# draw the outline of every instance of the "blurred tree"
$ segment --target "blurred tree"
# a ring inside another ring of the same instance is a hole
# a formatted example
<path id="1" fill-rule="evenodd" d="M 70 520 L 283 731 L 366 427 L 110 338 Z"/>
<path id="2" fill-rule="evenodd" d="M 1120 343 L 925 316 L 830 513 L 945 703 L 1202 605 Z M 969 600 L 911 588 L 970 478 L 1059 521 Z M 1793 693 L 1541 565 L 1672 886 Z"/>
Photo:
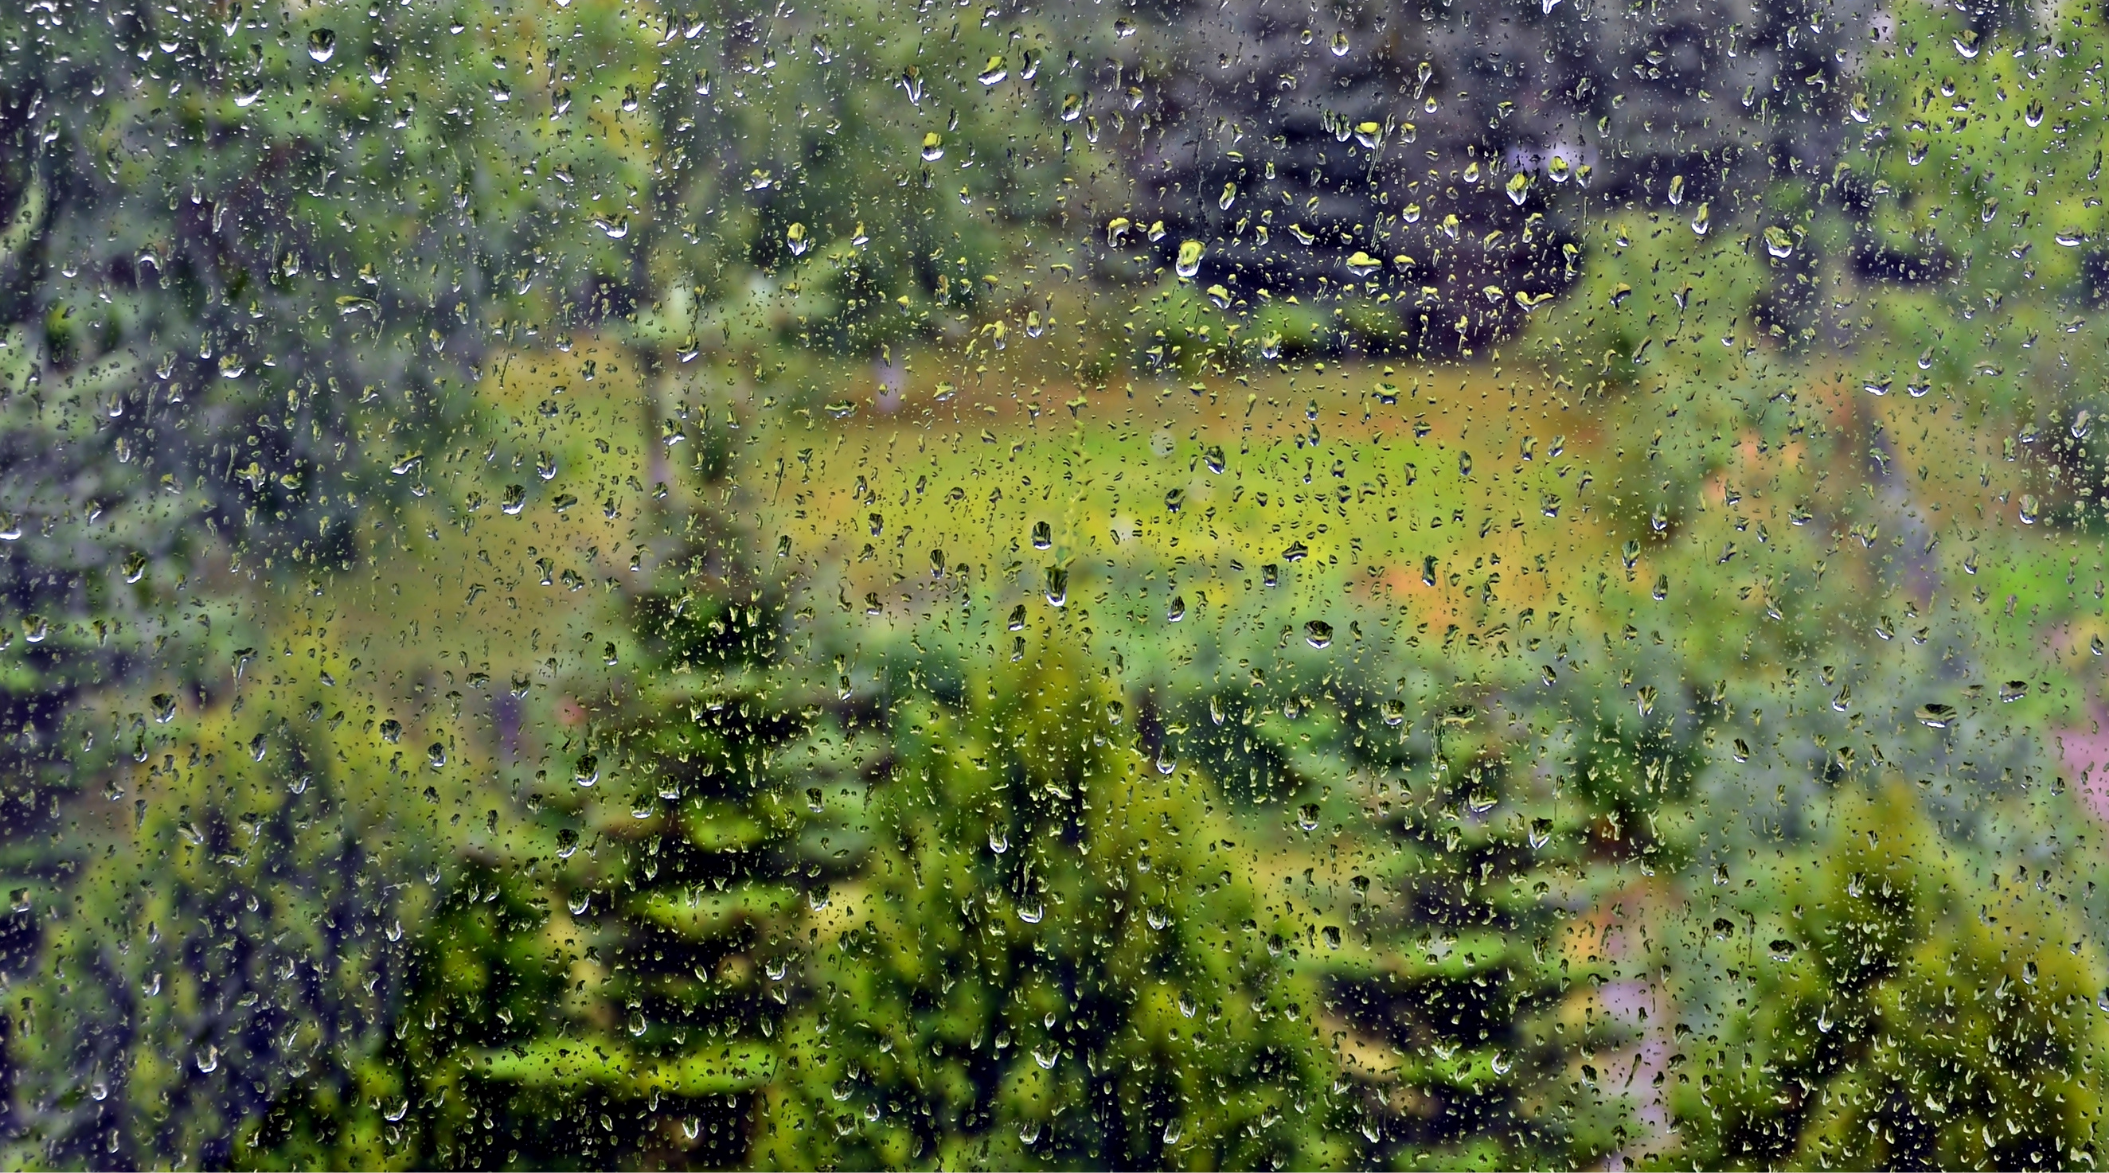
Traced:
<path id="1" fill-rule="evenodd" d="M 1944 843 L 1905 784 L 1893 779 L 1879 786 L 1840 788 L 1826 842 L 1799 862 L 1796 879 L 1749 904 L 1746 926 L 1717 922 L 1714 966 L 1742 979 L 1736 1004 L 1705 1007 L 1676 1067 L 1673 1108 L 1684 1147 L 1666 1159 L 1710 1167 L 2069 1167 L 2098 1161 L 2101 1098 L 2092 1075 L 2109 1056 L 2109 1030 L 2094 1005 L 2106 979 L 2102 963 L 2043 876 L 1973 856 L 1971 849 Z"/>
<path id="2" fill-rule="evenodd" d="M 16 1090 L 8 1148 L 10 1164 L 146 1164 L 169 1159 L 223 1166 L 281 1133 L 288 1104 L 310 1115 L 326 1104 L 333 1118 L 310 1137 L 312 1158 L 347 1164 L 416 1163 L 388 1134 L 403 1102 L 423 1101 L 431 1068 L 392 1040 L 401 999 L 414 984 L 416 938 L 405 933 L 435 911 L 429 886 L 441 863 L 439 814 L 466 801 L 461 732 L 439 716 L 402 725 L 348 720 L 333 690 L 316 681 L 273 689 L 250 664 L 251 687 L 193 710 L 190 698 L 158 697 L 171 732 L 104 768 L 107 789 L 68 824 L 68 839 L 93 865 L 65 899 L 35 888 L 22 914 L 36 916 L 45 945 L 15 992 L 21 1014 L 7 1052 Z"/>
<path id="3" fill-rule="evenodd" d="M 1641 976 L 1649 956 L 1572 950 L 1570 920 L 1578 911 L 1661 888 L 1684 867 L 1690 849 L 1674 829 L 1701 764 L 1685 736 L 1660 719 L 1584 721 L 1553 715 L 1594 695 L 1591 684 L 1575 681 L 1547 697 L 1458 685 L 1447 694 L 1479 699 L 1430 711 L 1410 727 L 1405 702 L 1349 677 L 1314 695 L 1208 698 L 1230 740 L 1204 726 L 1198 698 L 1181 748 L 1240 773 L 1236 758 L 1258 764 L 1253 798 L 1295 807 L 1294 837 L 1278 849 L 1310 851 L 1331 872 L 1349 872 L 1346 947 L 1319 954 L 1315 968 L 1329 1005 L 1368 1051 L 1392 1060 L 1359 1070 L 1377 1153 L 1401 1165 L 1463 1167 L 1590 1163 L 1623 1146 L 1633 1106 L 1622 1089 L 1598 1083 L 1583 1066 L 1596 1053 L 1616 1052 L 1636 1041 L 1630 1025 L 1582 1011 L 1605 980 Z M 1308 845 L 1333 826 L 1381 831 L 1321 857 Z M 1519 727 L 1536 730 L 1583 729 L 1588 733 L 1517 736 Z M 1555 755 L 1558 767 L 1532 767 Z"/>
<path id="4" fill-rule="evenodd" d="M 1560 295 L 1606 245 L 1596 216 L 1631 203 L 1728 225 L 1748 220 L 1738 194 L 1802 174 L 1828 175 L 1852 137 L 1846 114 L 1872 5 L 1856 1 L 1811 17 L 1798 2 L 1756 4 L 1725 27 L 1704 4 L 1658 4 L 1639 20 L 1585 2 L 1496 11 L 1474 6 L 1429 6 L 1412 13 L 1374 4 L 1300 16 L 1252 3 L 1198 6 L 1166 1 L 1154 7 L 1180 43 L 1167 68 L 1132 59 L 1097 78 L 1096 110 L 1143 104 L 1152 116 L 1119 144 L 1137 177 L 1139 220 L 1163 219 L 1169 231 L 1156 253 L 1167 263 L 1184 239 L 1208 243 L 1198 283 L 1221 282 L 1259 308 L 1256 292 L 1384 296 L 1396 321 L 1366 318 L 1353 330 L 1286 342 L 1433 357 L 1471 351 L 1519 330 L 1539 304 Z M 1782 293 L 1801 290 L 1783 274 Z"/>
<path id="5" fill-rule="evenodd" d="M 783 1013 L 782 981 L 800 953 L 795 931 L 804 890 L 840 867 L 805 844 L 806 801 L 792 801 L 792 751 L 819 710 L 772 674 L 780 643 L 777 589 L 761 582 L 731 516 L 701 502 L 725 489 L 721 433 L 656 522 L 683 536 L 653 587 L 625 601 L 629 630 L 621 637 L 634 689 L 601 692 L 578 680 L 560 690 L 579 696 L 587 720 L 559 759 L 491 820 L 503 837 L 469 853 L 434 914 L 420 926 L 394 1035 L 409 1040 L 390 1057 L 423 1080 L 397 1133 L 414 1138 L 410 1159 L 449 1165 L 609 1166 L 658 1161 L 736 1165 L 747 1157 L 753 1090 L 777 1070 L 772 1034 Z M 360 1108 L 310 1097 L 294 1106 L 265 1164 L 297 1159 L 320 1137 L 344 1129 Z M 801 781 L 820 776 L 810 753 L 796 762 Z"/>
<path id="6" fill-rule="evenodd" d="M 0 70 L 0 577 L 0 643 L 25 642 L 0 675 L 0 802 L 7 809 L 0 867 L 13 883 L 52 888 L 83 861 L 48 799 L 78 786 L 62 723 L 104 703 L 101 692 L 124 680 L 133 712 L 153 693 L 223 695 L 233 589 L 198 587 L 205 566 L 269 581 L 302 578 L 311 592 L 361 553 L 353 526 L 429 489 L 425 453 L 470 443 L 487 408 L 465 391 L 491 338 L 579 317 L 574 291 L 533 281 L 602 264 L 615 245 L 605 234 L 552 233 L 551 226 L 587 220 L 562 183 L 520 183 L 523 156 L 560 147 L 565 177 L 613 189 L 642 167 L 643 150 L 617 137 L 552 124 L 527 91 L 543 45 L 563 23 L 565 48 L 616 72 L 632 64 L 639 39 L 608 9 L 566 14 L 550 3 L 516 24 L 465 4 L 271 10 L 219 3 L 196 11 L 81 0 L 14 13 Z M 166 621 L 188 594 L 201 628 Z"/>
<path id="7" fill-rule="evenodd" d="M 886 722 L 891 758 L 885 775 L 851 801 L 864 850 L 855 876 L 831 889 L 809 918 L 819 933 L 782 1046 L 786 1069 L 759 1105 L 757 1163 L 785 1167 L 940 1165 L 1324 1168 L 1358 1163 L 1365 1142 L 1322 1016 L 1321 990 L 1295 958 L 1338 946 L 1287 904 L 1267 904 L 1236 860 L 1243 832 L 1224 817 L 1211 782 L 1190 769 L 1156 770 L 1123 717 L 1119 693 L 1092 679 L 1065 614 L 1055 635 L 1016 667 L 987 673 L 962 665 L 925 665 L 952 684 L 898 699 Z"/>
<path id="8" fill-rule="evenodd" d="M 607 8 L 567 13 L 551 2 L 503 22 L 469 4 L 271 11 L 221 4 L 197 13 L 79 0 L 25 14 L 0 75 L 0 403 L 0 491 L 8 510 L 0 556 L 0 606 L 53 636 L 12 668 L 0 710 L 10 749 L 31 758 L 47 748 L 66 699 L 141 658 L 139 612 L 183 574 L 192 556 L 217 544 L 235 567 L 310 575 L 358 556 L 353 517 L 426 487 L 425 453 L 462 440 L 481 408 L 464 387 L 493 337 L 591 319 L 590 277 L 620 256 L 608 234 L 549 230 L 593 222 L 567 184 L 634 189 L 648 164 L 641 144 L 548 118 L 559 40 L 611 79 L 637 67 L 648 45 Z M 536 157 L 565 181 L 520 182 Z"/>

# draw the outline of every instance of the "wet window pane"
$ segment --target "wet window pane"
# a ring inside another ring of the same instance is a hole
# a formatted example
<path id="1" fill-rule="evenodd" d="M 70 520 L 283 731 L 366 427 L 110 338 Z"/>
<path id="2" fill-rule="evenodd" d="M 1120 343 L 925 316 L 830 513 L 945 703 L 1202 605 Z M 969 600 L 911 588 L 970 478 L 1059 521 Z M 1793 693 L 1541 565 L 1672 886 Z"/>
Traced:
<path id="1" fill-rule="evenodd" d="M 12 1167 L 2095 1167 L 2109 1054 L 2103 602 L 2108 524 L 2104 14 L 2084 3 L 1188 0 L 758 5 L 597 0 L 30 0 L 0 17 L 0 1094 L 0 1162 Z"/>

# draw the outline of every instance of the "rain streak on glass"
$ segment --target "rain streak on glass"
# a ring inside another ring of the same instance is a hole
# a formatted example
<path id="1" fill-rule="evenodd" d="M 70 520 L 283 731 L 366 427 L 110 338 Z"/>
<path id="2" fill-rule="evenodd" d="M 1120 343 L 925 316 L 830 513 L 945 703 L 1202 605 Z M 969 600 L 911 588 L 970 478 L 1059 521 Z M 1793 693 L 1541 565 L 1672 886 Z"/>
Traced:
<path id="1" fill-rule="evenodd" d="M 2109 1056 L 2105 541 L 2109 541 L 2109 257 L 2101 11 L 2078 0 L 1964 7 L 1911 0 L 1293 6 L 1265 0 L 1013 4 L 27 0 L 0 18 L 0 1149 L 8 1167 L 2094 1167 Z"/>

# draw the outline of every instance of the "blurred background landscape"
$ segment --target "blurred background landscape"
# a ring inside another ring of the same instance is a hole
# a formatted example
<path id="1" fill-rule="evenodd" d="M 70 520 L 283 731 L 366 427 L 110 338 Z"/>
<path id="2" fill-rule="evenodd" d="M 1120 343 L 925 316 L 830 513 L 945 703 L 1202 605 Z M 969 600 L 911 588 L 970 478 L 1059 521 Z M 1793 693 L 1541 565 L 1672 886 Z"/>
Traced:
<path id="1" fill-rule="evenodd" d="M 2103 702 L 2105 232 L 2103 13 L 2084 4 L 1141 3 L 738 6 L 550 0 L 257 4 L 41 0 L 0 22 L 0 1158 L 11 1167 L 2094 1167 L 2109 1035 Z"/>

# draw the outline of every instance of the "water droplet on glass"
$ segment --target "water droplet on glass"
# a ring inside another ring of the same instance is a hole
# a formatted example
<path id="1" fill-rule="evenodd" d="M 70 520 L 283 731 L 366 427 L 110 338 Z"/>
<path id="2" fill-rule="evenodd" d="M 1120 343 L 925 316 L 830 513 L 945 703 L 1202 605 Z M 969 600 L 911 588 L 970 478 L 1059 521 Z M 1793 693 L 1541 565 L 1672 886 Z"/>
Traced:
<path id="1" fill-rule="evenodd" d="M 1922 724 L 1930 728 L 1941 729 L 1947 728 L 1956 716 L 1953 706 L 1937 702 L 1929 702 L 1918 707 L 1915 716 Z"/>
<path id="2" fill-rule="evenodd" d="M 1204 250 L 1202 243 L 1196 240 L 1186 240 L 1180 245 L 1175 263 L 1175 272 L 1181 279 L 1191 279 L 1198 273 Z"/>

